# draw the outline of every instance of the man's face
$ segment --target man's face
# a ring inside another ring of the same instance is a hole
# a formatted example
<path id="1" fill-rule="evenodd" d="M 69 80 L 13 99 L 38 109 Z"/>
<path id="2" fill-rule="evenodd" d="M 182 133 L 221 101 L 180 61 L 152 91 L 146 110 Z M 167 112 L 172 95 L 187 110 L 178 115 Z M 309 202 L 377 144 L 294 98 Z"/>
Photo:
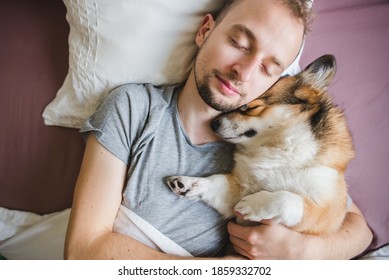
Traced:
<path id="1" fill-rule="evenodd" d="M 277 81 L 281 74 L 293 61 L 297 55 L 302 43 L 303 33 L 304 28 L 302 23 L 291 14 L 287 7 L 280 5 L 277 1 L 261 0 L 244 0 L 231 9 L 222 21 L 216 25 L 212 17 L 208 15 L 198 33 L 196 41 L 200 49 L 195 61 L 194 72 L 196 84 L 200 95 L 207 104 L 218 111 L 225 112 L 233 110 L 254 99 L 267 90 L 271 85 Z"/>

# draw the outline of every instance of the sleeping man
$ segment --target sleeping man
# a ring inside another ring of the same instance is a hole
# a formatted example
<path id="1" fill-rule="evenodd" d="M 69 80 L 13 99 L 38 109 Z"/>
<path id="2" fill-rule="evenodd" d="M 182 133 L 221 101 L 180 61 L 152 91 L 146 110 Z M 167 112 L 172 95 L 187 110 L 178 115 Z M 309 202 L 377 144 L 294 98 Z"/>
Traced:
<path id="1" fill-rule="evenodd" d="M 275 83 L 297 56 L 302 45 L 310 14 L 309 1 L 297 0 L 242 0 L 238 1 L 225 1 L 225 6 L 217 16 L 206 15 L 197 33 L 195 41 L 199 49 L 194 65 L 186 81 L 176 86 L 156 87 L 149 85 L 124 85 L 114 90 L 81 129 L 88 139 L 83 162 L 76 187 L 65 247 L 65 258 L 74 259 L 182 259 L 206 257 L 264 259 L 349 259 L 361 253 L 370 243 L 372 235 L 361 213 L 354 204 L 350 205 L 345 221 L 340 230 L 331 235 L 317 236 L 298 233 L 271 221 L 265 221 L 260 225 L 248 227 L 237 225 L 231 220 L 227 225 L 224 219 L 214 210 L 201 202 L 181 199 L 172 192 L 165 183 L 166 177 L 174 175 L 203 176 L 231 171 L 233 145 L 221 141 L 210 129 L 210 122 L 222 113 L 236 109 L 259 96 Z M 224 255 L 224 249 L 229 240 L 237 255 Z"/>

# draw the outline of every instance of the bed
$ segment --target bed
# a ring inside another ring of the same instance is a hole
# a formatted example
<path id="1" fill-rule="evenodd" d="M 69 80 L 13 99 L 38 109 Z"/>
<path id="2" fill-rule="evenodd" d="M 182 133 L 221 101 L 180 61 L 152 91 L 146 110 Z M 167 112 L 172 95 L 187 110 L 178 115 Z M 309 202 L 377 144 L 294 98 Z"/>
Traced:
<path id="1" fill-rule="evenodd" d="M 207 0 L 200 1 L 162 0 L 137 1 L 120 0 L 108 4 L 100 0 L 77 1 L 67 0 L 51 0 L 21 1 L 0 0 L 0 99 L 0 126 L 2 133 L 0 137 L 0 255 L 8 259 L 62 259 L 63 243 L 72 200 L 73 190 L 82 158 L 84 143 L 77 131 L 83 120 L 92 113 L 110 89 L 127 82 L 163 84 L 179 82 L 187 73 L 195 52 L 192 42 L 193 34 L 206 11 L 216 11 L 223 1 Z M 307 38 L 300 62 L 301 68 L 322 54 L 331 53 L 337 57 L 338 70 L 330 91 L 336 102 L 344 108 L 354 140 L 357 156 L 350 165 L 347 174 L 350 196 L 363 212 L 374 235 L 374 241 L 358 259 L 389 259 L 389 209 L 387 202 L 389 195 L 389 175 L 387 171 L 389 164 L 389 115 L 385 112 L 389 102 L 389 81 L 387 77 L 389 40 L 389 0 L 315 0 L 316 19 Z M 160 51 L 146 56 L 157 45 Z"/>

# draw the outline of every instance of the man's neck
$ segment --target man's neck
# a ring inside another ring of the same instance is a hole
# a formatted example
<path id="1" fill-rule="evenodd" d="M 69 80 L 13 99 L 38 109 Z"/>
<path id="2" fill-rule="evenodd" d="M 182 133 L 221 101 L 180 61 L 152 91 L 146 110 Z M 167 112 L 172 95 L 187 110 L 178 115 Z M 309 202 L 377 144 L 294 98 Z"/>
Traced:
<path id="1" fill-rule="evenodd" d="M 212 120 L 217 117 L 220 113 L 207 105 L 203 100 L 198 93 L 194 78 L 193 69 L 190 75 L 178 97 L 178 104 L 179 116 L 184 129 L 189 138 L 194 145 L 200 145 L 216 141 L 220 141 L 220 139 L 212 130 L 210 126 Z"/>

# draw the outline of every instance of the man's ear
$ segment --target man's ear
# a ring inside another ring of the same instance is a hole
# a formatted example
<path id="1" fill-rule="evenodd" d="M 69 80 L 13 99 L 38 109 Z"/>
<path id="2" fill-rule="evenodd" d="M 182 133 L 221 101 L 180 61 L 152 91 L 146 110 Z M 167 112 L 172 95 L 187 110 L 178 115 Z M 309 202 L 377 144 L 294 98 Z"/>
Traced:
<path id="1" fill-rule="evenodd" d="M 196 36 L 196 43 L 198 46 L 199 47 L 203 44 L 206 39 L 215 25 L 215 21 L 212 15 L 211 14 L 207 14 L 204 18 L 202 23 L 201 26 L 200 26 Z"/>

